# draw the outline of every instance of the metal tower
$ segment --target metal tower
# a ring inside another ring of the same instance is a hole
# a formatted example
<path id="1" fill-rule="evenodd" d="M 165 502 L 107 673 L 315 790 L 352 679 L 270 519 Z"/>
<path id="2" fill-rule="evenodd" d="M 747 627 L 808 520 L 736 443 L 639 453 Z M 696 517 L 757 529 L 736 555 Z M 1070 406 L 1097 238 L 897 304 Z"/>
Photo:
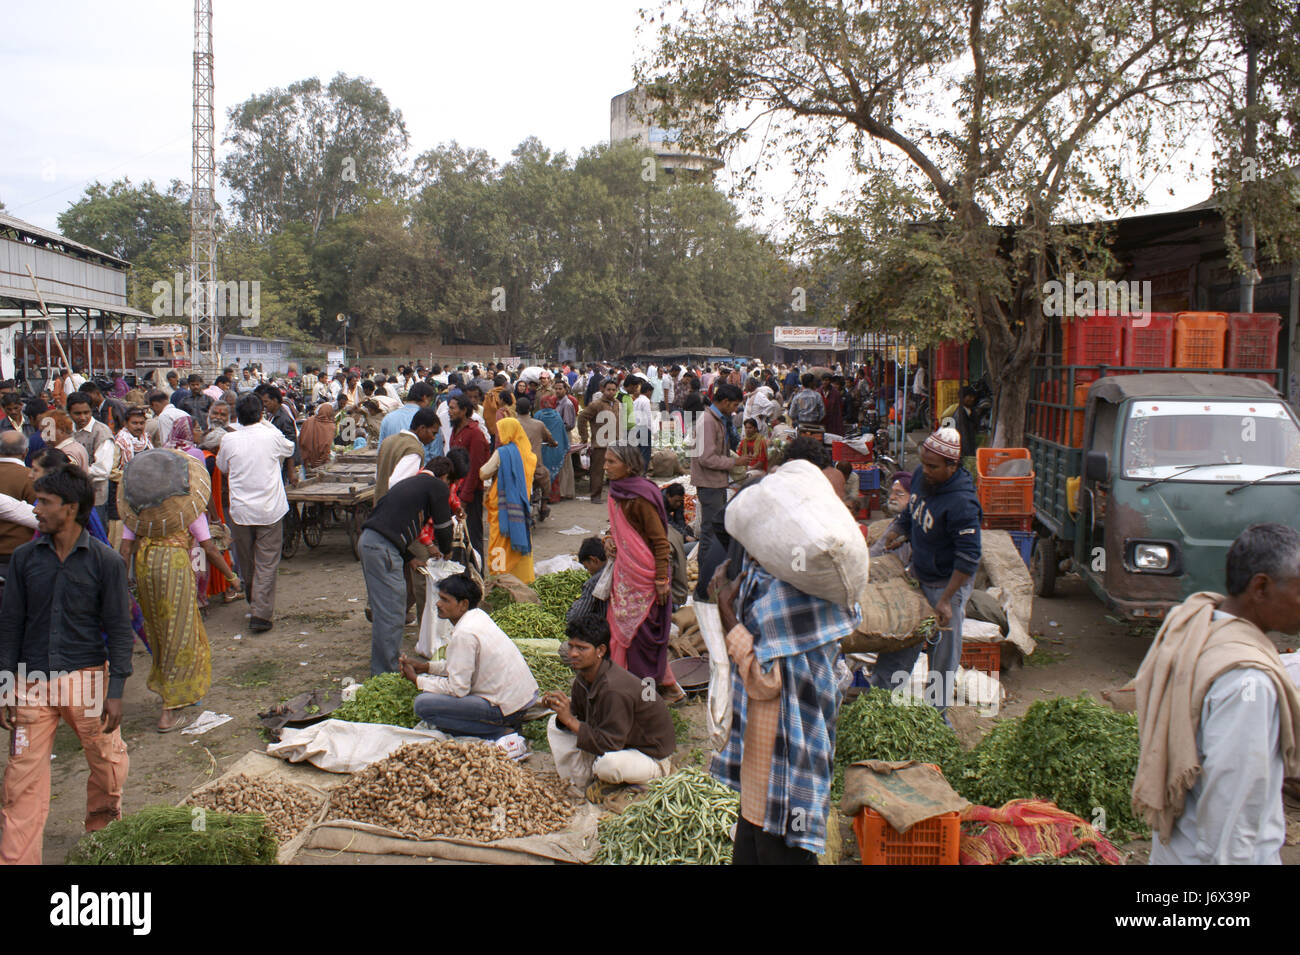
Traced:
<path id="1" fill-rule="evenodd" d="M 217 312 L 216 255 L 215 140 L 212 21 L 212 0 L 195 0 L 194 35 L 192 192 L 191 197 L 191 249 L 189 270 L 191 311 L 190 320 L 190 345 L 191 359 L 195 367 L 210 371 L 220 367 L 220 322 Z"/>

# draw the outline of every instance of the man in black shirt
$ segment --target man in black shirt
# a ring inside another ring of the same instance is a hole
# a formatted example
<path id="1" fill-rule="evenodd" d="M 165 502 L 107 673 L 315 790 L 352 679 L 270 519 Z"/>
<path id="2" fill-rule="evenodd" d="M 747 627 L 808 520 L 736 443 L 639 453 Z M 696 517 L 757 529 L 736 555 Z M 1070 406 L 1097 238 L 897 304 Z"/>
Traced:
<path id="1" fill-rule="evenodd" d="M 208 426 L 208 412 L 214 400 L 203 392 L 203 378 L 196 373 L 188 376 L 188 394 L 184 395 L 177 403 L 180 408 L 196 420 L 201 430 L 206 430 Z"/>
<path id="2" fill-rule="evenodd" d="M 130 762 L 120 734 L 124 683 L 132 672 L 133 632 L 131 628 L 126 565 L 118 554 L 85 531 L 94 500 L 90 479 L 76 467 L 59 467 L 35 482 L 37 524 L 42 536 L 17 548 L 11 558 L 0 616 L 0 727 L 13 733 L 9 760 L 4 773 L 3 833 L 0 837 L 0 862 L 7 864 L 41 864 L 44 825 L 50 808 L 50 760 L 59 720 L 69 723 L 81 741 L 91 771 L 87 786 L 86 832 L 97 831 L 121 816 L 121 798 Z"/>
<path id="3" fill-rule="evenodd" d="M 275 426 L 294 446 L 294 453 L 286 467 L 291 465 L 295 468 L 301 464 L 301 451 L 298 444 L 298 431 L 294 417 L 284 404 L 284 394 L 277 386 L 265 384 L 255 389 L 255 393 L 259 394 L 262 400 L 266 420 Z"/>
<path id="4" fill-rule="evenodd" d="M 372 619 L 372 675 L 397 671 L 407 604 L 405 569 L 408 560 L 418 566 L 423 561 L 410 552 L 412 543 L 417 542 L 427 522 L 432 521 L 438 552 L 432 553 L 433 558 L 450 551 L 452 544 L 452 520 L 447 483 L 423 470 L 389 489 L 363 526 L 359 542 Z"/>

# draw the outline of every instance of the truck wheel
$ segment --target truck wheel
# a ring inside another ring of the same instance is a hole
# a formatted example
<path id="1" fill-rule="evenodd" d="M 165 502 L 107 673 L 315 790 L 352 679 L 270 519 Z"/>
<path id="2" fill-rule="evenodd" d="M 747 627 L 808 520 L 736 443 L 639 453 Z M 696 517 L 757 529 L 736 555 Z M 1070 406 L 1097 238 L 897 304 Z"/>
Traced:
<path id="1" fill-rule="evenodd" d="M 1054 537 L 1050 536 L 1036 536 L 1031 554 L 1029 570 L 1036 596 L 1050 598 L 1054 596 L 1057 570 L 1056 545 Z"/>

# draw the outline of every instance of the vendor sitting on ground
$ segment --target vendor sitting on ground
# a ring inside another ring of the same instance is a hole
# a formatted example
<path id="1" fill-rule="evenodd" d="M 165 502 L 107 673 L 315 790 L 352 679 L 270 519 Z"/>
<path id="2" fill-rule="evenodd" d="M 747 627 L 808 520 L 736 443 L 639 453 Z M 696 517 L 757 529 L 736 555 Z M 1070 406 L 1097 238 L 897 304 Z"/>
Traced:
<path id="1" fill-rule="evenodd" d="M 685 490 L 682 485 L 674 483 L 664 487 L 662 492 L 669 525 L 677 530 L 682 536 L 684 542 L 689 543 L 694 542 L 695 537 L 685 517 Z"/>
<path id="2" fill-rule="evenodd" d="M 567 624 L 570 661 L 576 672 L 570 697 L 557 691 L 544 694 L 542 702 L 556 713 L 548 722 L 548 740 L 559 776 L 575 787 L 586 790 L 588 800 L 597 802 L 605 795 L 605 784 L 642 784 L 671 773 L 671 757 L 676 747 L 673 720 L 662 697 L 633 675 L 609 659 L 610 628 L 604 617 L 589 614 Z"/>
<path id="3" fill-rule="evenodd" d="M 481 598 L 480 586 L 463 574 L 440 580 L 437 614 L 455 625 L 446 648 L 446 660 L 424 663 L 400 656 L 400 672 L 423 692 L 414 699 L 415 714 L 428 725 L 451 735 L 497 739 L 518 731 L 524 713 L 538 699 L 538 686 L 516 645 L 478 605 Z"/>
<path id="4" fill-rule="evenodd" d="M 578 560 L 590 575 L 587 581 L 583 584 L 580 595 L 566 613 L 566 622 L 570 622 L 578 617 L 590 614 L 596 614 L 604 617 L 607 611 L 607 600 L 599 598 L 595 595 L 595 589 L 606 566 L 608 558 L 604 542 L 599 537 L 590 537 L 583 540 L 578 553 Z"/>

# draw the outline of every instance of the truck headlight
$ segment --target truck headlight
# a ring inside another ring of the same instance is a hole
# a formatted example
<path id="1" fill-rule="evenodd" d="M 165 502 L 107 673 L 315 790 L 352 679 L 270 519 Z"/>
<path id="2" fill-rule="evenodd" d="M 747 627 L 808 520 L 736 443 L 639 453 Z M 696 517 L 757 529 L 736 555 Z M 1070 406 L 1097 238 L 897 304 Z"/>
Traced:
<path id="1" fill-rule="evenodd" d="M 1170 550 L 1166 545 L 1158 544 L 1139 544 L 1134 547 L 1133 562 L 1137 570 L 1148 571 L 1168 570 L 1170 563 Z"/>

